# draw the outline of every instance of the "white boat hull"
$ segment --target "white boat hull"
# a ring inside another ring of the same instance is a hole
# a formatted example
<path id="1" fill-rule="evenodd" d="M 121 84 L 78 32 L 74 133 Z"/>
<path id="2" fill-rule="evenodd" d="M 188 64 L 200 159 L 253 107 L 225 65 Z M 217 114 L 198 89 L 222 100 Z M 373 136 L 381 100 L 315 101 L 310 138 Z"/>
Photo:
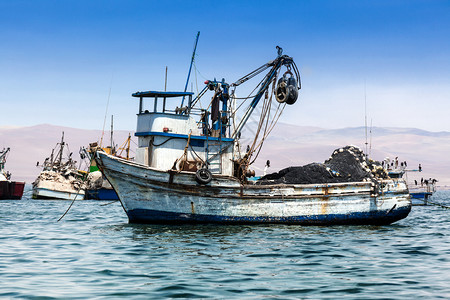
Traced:
<path id="1" fill-rule="evenodd" d="M 83 190 L 78 191 L 73 189 L 66 189 L 62 190 L 55 187 L 44 187 L 45 184 L 39 184 L 33 187 L 32 192 L 32 199 L 48 199 L 71 200 L 84 200 L 85 195 L 85 191 Z"/>
<path id="2" fill-rule="evenodd" d="M 406 184 L 403 180 L 382 181 L 383 188 L 375 187 L 371 182 L 319 184 L 277 185 L 241 185 L 234 177 L 216 175 L 211 182 L 205 185 L 198 184 L 195 180 L 195 172 L 172 172 L 159 170 L 97 152 L 97 163 L 117 193 L 124 209 L 131 223 L 183 223 L 187 222 L 198 223 L 204 222 L 229 223 L 278 223 L 310 225 L 357 224 L 389 224 L 406 217 L 411 209 L 411 202 Z"/>

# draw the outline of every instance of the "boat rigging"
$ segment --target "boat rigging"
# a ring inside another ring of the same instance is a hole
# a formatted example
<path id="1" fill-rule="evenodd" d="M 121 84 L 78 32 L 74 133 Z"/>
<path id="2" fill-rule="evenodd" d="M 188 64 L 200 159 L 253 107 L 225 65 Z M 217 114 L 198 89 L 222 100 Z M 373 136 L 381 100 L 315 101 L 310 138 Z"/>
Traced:
<path id="1" fill-rule="evenodd" d="M 230 85 L 224 80 L 207 80 L 202 91 L 193 99 L 193 93 L 185 92 L 180 93 L 174 92 L 158 92 L 154 91 L 142 92 L 136 92 L 132 96 L 140 98 L 139 114 L 150 113 L 150 110 L 144 108 L 144 98 L 154 98 L 153 113 L 172 113 L 184 117 L 198 116 L 197 126 L 200 130 L 199 135 L 206 138 L 206 150 L 209 154 L 214 153 L 201 160 L 202 168 L 210 169 L 212 162 L 229 148 L 235 146 L 239 149 L 239 140 L 243 129 L 259 104 L 262 102 L 260 118 L 255 136 L 248 151 L 242 156 L 240 152 L 231 159 L 236 163 L 237 171 L 230 175 L 240 174 L 239 178 L 245 182 L 245 174 L 253 174 L 248 168 L 256 159 L 266 138 L 274 127 L 283 111 L 285 105 L 291 105 L 295 103 L 298 97 L 298 91 L 301 87 L 300 74 L 293 58 L 282 54 L 282 49 L 277 46 L 277 56 L 275 60 L 269 62 L 240 78 Z M 265 70 L 269 70 L 260 82 L 255 86 L 256 94 L 245 98 L 241 104 L 236 107 L 236 89 Z M 171 110 L 166 107 L 167 98 L 182 97 L 181 106 Z M 209 90 L 214 93 L 206 109 L 198 107 L 201 100 Z M 218 141 L 222 141 L 229 138 L 229 143 L 213 151 L 210 151 Z M 162 98 L 162 110 L 158 110 L 159 105 L 158 100 Z M 243 106 L 246 100 L 250 100 L 245 110 Z M 243 109 L 242 116 L 238 121 L 238 113 Z M 187 105 L 183 106 L 185 97 L 188 97 Z M 283 67 L 287 68 L 281 76 L 280 75 Z M 153 138 L 151 145 L 158 145 Z M 168 136 L 166 141 L 176 137 Z M 171 133 L 168 127 L 166 134 Z M 143 134 L 138 130 L 137 135 Z M 275 96 L 276 102 L 272 101 Z"/>

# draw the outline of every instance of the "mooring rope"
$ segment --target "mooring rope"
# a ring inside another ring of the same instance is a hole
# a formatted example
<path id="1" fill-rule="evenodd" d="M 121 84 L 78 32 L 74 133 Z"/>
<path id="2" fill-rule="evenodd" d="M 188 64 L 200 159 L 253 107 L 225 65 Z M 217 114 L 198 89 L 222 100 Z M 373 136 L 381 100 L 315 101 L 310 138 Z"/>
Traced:
<path id="1" fill-rule="evenodd" d="M 68 212 L 72 206 L 74 202 L 75 202 L 78 195 L 82 188 L 82 185 L 81 185 L 78 190 L 76 196 L 75 194 L 74 200 L 73 200 L 68 208 L 64 214 L 59 218 L 57 222 L 59 222 Z"/>
<path id="2" fill-rule="evenodd" d="M 113 201 L 103 204 L 99 205 L 102 206 L 104 206 L 112 204 L 118 201 L 121 201 L 119 200 L 113 200 Z"/>
<path id="3" fill-rule="evenodd" d="M 419 200 L 425 203 L 425 205 L 429 204 L 433 204 L 432 205 L 447 209 L 450 209 L 450 206 L 446 206 L 429 200 L 415 199 L 418 200 Z"/>

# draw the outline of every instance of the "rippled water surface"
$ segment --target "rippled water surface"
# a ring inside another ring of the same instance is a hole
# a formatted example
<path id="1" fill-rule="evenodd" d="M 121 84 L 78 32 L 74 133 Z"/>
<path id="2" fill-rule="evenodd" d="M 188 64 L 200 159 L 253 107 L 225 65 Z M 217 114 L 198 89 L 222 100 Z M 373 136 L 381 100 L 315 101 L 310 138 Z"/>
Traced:
<path id="1" fill-rule="evenodd" d="M 186 225 L 180 226 L 130 225 L 119 203 L 92 201 L 75 202 L 66 216 L 57 222 L 71 203 L 67 201 L 30 200 L 29 186 L 21 201 L 0 201 L 0 298 L 41 299 L 117 299 L 125 297 L 129 299 L 170 298 L 300 299 L 308 299 L 344 297 L 348 299 L 374 298 L 379 299 L 450 298 L 450 210 L 435 206 L 415 207 L 407 218 L 389 226 L 354 226 L 308 227 L 279 225 L 249 226 Z M 432 200 L 450 206 L 450 191 L 438 191 Z"/>

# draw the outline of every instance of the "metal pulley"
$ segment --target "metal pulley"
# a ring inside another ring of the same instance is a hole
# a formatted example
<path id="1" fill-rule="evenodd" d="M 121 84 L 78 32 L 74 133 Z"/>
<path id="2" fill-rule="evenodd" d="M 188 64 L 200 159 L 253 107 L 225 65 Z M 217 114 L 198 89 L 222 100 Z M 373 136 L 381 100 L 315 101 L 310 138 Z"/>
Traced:
<path id="1" fill-rule="evenodd" d="M 290 105 L 294 104 L 296 101 L 298 97 L 298 92 L 296 79 L 291 75 L 290 79 L 289 77 L 288 80 L 287 85 L 288 93 L 288 97 L 286 101 L 287 104 Z"/>
<path id="2" fill-rule="evenodd" d="M 286 72 L 278 81 L 277 86 L 274 92 L 275 94 L 276 100 L 280 103 L 286 103 L 290 105 L 294 104 L 296 101 L 298 97 L 297 81 L 296 80 L 292 74 L 291 73 L 289 79 Z"/>
<path id="3" fill-rule="evenodd" d="M 288 94 L 287 87 L 287 82 L 286 75 L 283 75 L 278 81 L 277 86 L 274 92 L 275 94 L 276 100 L 280 103 L 285 103 L 287 98 L 287 92 Z"/>

